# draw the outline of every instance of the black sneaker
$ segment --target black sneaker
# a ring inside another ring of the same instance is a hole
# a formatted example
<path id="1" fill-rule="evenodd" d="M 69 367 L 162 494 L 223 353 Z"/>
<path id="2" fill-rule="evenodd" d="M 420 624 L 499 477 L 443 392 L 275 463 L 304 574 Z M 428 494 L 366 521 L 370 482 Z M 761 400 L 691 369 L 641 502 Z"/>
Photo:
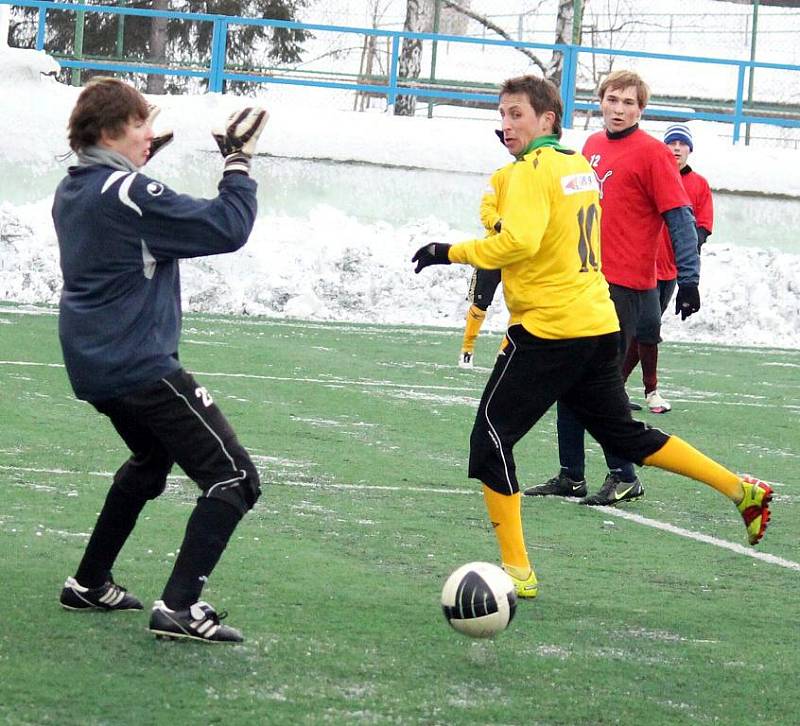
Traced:
<path id="1" fill-rule="evenodd" d="M 583 499 L 580 503 L 585 505 L 596 506 L 605 506 L 614 505 L 620 502 L 635 499 L 643 496 L 644 492 L 643 487 L 637 476 L 633 482 L 624 482 L 619 479 L 618 475 L 612 472 L 608 474 L 601 489 L 596 493 Z"/>
<path id="2" fill-rule="evenodd" d="M 587 487 L 585 479 L 578 481 L 574 481 L 567 476 L 564 472 L 560 472 L 557 476 L 540 485 L 531 487 L 523 491 L 526 496 L 551 496 L 574 497 L 585 497 L 587 494 Z"/>
<path id="3" fill-rule="evenodd" d="M 191 639 L 207 642 L 230 642 L 235 643 L 242 642 L 243 638 L 238 630 L 220 623 L 227 616 L 227 612 L 217 613 L 211 605 L 203 601 L 196 602 L 187 609 L 174 611 L 166 607 L 163 601 L 159 600 L 154 602 L 149 626 L 149 630 L 159 638 L 178 639 L 182 638 Z"/>
<path id="4" fill-rule="evenodd" d="M 74 577 L 68 577 L 61 592 L 60 603 L 63 608 L 69 610 L 142 610 L 143 606 L 137 598 L 126 591 L 126 589 L 114 583 L 109 575 L 109 580 L 103 585 L 97 588 L 90 589 L 80 585 Z"/>

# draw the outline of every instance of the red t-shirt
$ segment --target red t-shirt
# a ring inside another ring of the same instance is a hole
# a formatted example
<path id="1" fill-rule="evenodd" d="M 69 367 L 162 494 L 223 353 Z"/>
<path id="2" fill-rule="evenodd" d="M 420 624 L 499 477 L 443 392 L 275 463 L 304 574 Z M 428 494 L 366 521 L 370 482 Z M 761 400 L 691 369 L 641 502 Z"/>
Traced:
<path id="1" fill-rule="evenodd" d="M 680 177 L 688 196 L 695 215 L 697 227 L 704 227 L 710 234 L 713 230 L 713 205 L 710 187 L 706 179 L 692 170 L 688 165 L 680 173 Z M 657 280 L 674 280 L 677 276 L 677 270 L 675 265 L 674 252 L 666 225 L 663 224 L 656 264 Z"/>
<path id="2" fill-rule="evenodd" d="M 597 132 L 587 139 L 582 152 L 595 172 L 601 188 L 601 259 L 603 272 L 608 282 L 638 290 L 652 289 L 657 286 L 656 259 L 663 222 L 662 213 L 690 203 L 680 179 L 674 158 L 667 146 L 639 128 L 623 138 L 609 139 L 604 131 Z"/>

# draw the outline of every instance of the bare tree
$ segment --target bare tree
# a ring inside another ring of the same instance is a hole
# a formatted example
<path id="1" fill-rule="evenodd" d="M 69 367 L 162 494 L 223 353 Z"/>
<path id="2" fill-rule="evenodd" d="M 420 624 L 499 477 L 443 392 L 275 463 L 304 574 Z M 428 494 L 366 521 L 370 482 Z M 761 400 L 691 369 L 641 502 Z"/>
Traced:
<path id="1" fill-rule="evenodd" d="M 480 15 L 458 3 L 453 0 L 442 0 L 445 5 L 469 17 L 503 38 L 510 41 L 514 40 L 505 30 L 484 16 Z M 546 74 L 546 66 L 539 58 L 526 48 L 522 47 L 517 47 L 517 49 L 527 57 L 539 68 L 543 75 Z"/>
<path id="2" fill-rule="evenodd" d="M 398 73 L 399 77 L 406 80 L 419 78 L 421 68 L 422 44 L 421 39 L 404 38 L 400 54 Z M 403 31 L 415 33 L 423 32 L 424 8 L 421 0 L 407 0 L 406 16 Z M 413 116 L 416 108 L 416 95 L 401 95 L 395 100 L 394 115 Z"/>
<path id="3" fill-rule="evenodd" d="M 580 28 L 581 18 L 577 18 L 577 38 L 573 32 L 576 22 L 574 11 L 575 4 L 573 0 L 559 0 L 556 24 L 555 44 L 568 44 L 575 43 L 580 44 Z M 554 50 L 551 60 L 544 76 L 558 86 L 561 86 L 563 71 L 564 55 L 562 51 Z"/>

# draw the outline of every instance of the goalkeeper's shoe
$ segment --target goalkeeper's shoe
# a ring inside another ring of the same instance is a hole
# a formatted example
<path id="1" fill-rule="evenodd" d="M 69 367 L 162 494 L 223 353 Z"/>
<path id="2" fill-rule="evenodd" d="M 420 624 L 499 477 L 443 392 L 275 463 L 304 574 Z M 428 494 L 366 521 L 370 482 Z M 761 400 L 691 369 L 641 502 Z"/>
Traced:
<path id="1" fill-rule="evenodd" d="M 532 567 L 528 578 L 523 579 L 516 577 L 508 566 L 504 565 L 503 568 L 512 580 L 514 584 L 516 593 L 519 598 L 524 598 L 531 599 L 537 597 L 538 593 L 538 581 Z"/>
<path id="2" fill-rule="evenodd" d="M 562 471 L 556 476 L 552 478 L 543 484 L 526 489 L 523 493 L 528 496 L 551 496 L 574 497 L 581 498 L 587 496 L 587 489 L 586 480 L 582 479 L 577 481 L 571 479 Z"/>
<path id="3" fill-rule="evenodd" d="M 636 476 L 632 482 L 623 482 L 616 473 L 610 472 L 607 476 L 601 489 L 596 493 L 581 500 L 580 504 L 592 506 L 609 506 L 617 504 L 621 502 L 638 498 L 644 495 L 644 490 L 640 480 Z"/>
<path id="4" fill-rule="evenodd" d="M 104 585 L 92 589 L 81 586 L 74 577 L 68 577 L 61 592 L 60 603 L 63 608 L 69 610 L 143 610 L 141 602 L 124 588 L 114 583 L 110 575 L 108 580 Z"/>
<path id="5" fill-rule="evenodd" d="M 773 491 L 769 485 L 762 481 L 750 476 L 744 475 L 742 479 L 742 486 L 744 494 L 742 501 L 736 506 L 742 516 L 746 527 L 750 544 L 755 545 L 761 540 L 767 527 L 770 517 L 769 505 L 773 496 Z"/>
<path id="6" fill-rule="evenodd" d="M 227 612 L 217 613 L 211 605 L 203 601 L 198 601 L 185 610 L 170 610 L 163 601 L 159 600 L 154 602 L 149 626 L 149 630 L 158 638 L 177 639 L 187 639 L 217 643 L 236 643 L 244 641 L 240 631 L 220 623 L 227 616 Z"/>

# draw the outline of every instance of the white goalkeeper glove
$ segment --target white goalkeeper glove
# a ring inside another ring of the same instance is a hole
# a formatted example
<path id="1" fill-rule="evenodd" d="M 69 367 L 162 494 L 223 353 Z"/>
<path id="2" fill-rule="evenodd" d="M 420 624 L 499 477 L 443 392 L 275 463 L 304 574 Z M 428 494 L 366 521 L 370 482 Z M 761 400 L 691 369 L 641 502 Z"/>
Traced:
<path id="1" fill-rule="evenodd" d="M 218 129 L 212 130 L 212 134 L 225 161 L 224 166 L 224 172 L 236 172 L 249 173 L 251 159 L 255 152 L 259 137 L 268 119 L 269 115 L 265 109 L 257 107 L 248 107 L 229 115 L 223 130 Z"/>
<path id="2" fill-rule="evenodd" d="M 154 155 L 173 141 L 174 135 L 172 129 L 168 129 L 153 136 L 151 143 L 147 161 L 150 161 Z M 160 108 L 155 105 L 150 105 L 147 119 L 147 123 L 152 127 L 153 122 L 160 112 Z"/>

